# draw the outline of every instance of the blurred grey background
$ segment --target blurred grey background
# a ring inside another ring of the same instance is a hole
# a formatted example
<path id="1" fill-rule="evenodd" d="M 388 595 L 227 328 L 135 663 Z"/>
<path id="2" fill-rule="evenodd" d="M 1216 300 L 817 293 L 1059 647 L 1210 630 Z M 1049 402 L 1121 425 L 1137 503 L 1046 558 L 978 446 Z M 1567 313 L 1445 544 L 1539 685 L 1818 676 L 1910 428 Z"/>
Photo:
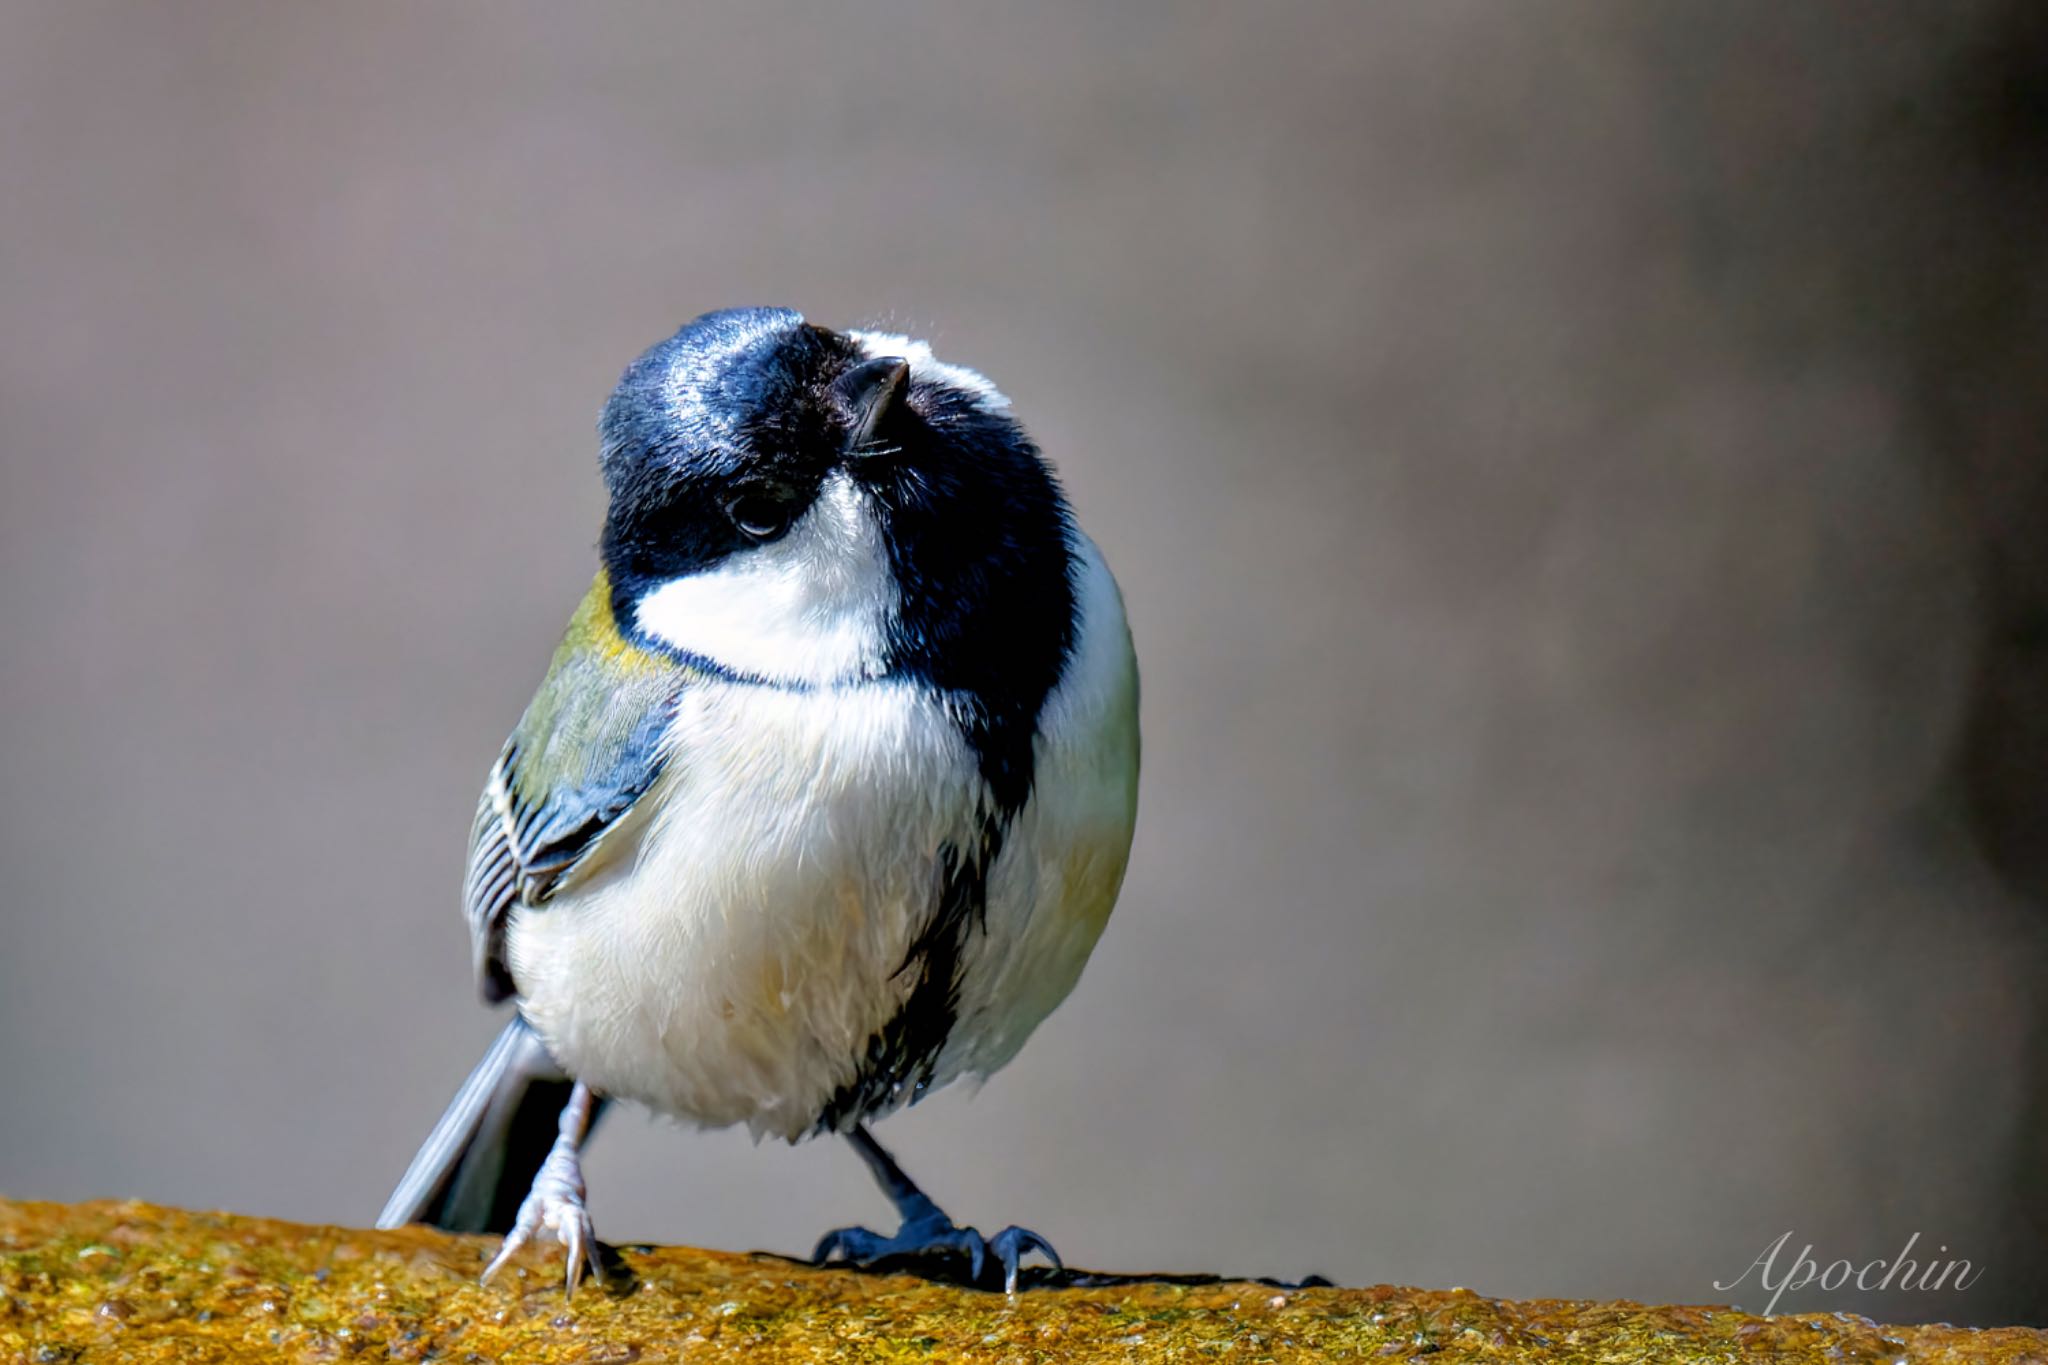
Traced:
<path id="1" fill-rule="evenodd" d="M 53 1200 L 116 1196 L 361 1224 L 499 1023 L 475 1001 L 455 893 L 474 793 L 595 564 L 594 414 L 625 361 L 701 309 L 764 302 L 921 333 L 1009 390 L 1121 575 L 1144 660 L 1148 771 L 1136 854 L 1120 910 L 1076 995 L 980 1097 L 949 1093 L 883 1127 L 917 1177 L 965 1220 L 1031 1222 L 1083 1265 L 1471 1286 L 1489 1293 L 1764 1303 L 1738 1276 L 1782 1232 L 1823 1260 L 1892 1257 L 1911 1235 L 1985 1269 L 1966 1293 L 1798 1293 L 1784 1301 L 1901 1319 L 2040 1320 L 2048 1202 L 2048 1023 L 2041 900 L 2048 887 L 2048 27 L 2022 3 L 1194 5 L 110 5 L 51 0 L 0 11 L 0 1192 Z M 604 1236 L 800 1252 L 827 1226 L 886 1215 L 850 1152 L 684 1132 L 626 1113 L 595 1144 L 593 1205 Z"/>

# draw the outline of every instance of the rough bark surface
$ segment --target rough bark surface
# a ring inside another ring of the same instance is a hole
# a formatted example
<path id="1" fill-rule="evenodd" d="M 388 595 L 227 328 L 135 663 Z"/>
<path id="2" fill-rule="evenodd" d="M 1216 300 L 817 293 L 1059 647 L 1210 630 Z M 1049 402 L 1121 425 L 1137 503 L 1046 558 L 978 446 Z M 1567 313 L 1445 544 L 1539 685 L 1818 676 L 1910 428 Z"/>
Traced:
<path id="1" fill-rule="evenodd" d="M 1729 1309 L 1567 1301 L 1500 1302 L 1462 1290 L 1282 1289 L 1251 1283 L 1126 1283 L 1080 1288 L 1034 1288 L 1013 1298 L 898 1277 L 811 1268 L 779 1258 L 674 1248 L 624 1250 L 603 1286 L 587 1286 L 565 1302 L 558 1256 L 529 1252 L 494 1286 L 475 1282 L 494 1242 L 418 1229 L 377 1233 L 114 1202 L 73 1205 L 0 1202 L 0 1363 L 407 1360 L 617 1362 L 743 1358 L 754 1361 L 980 1361 L 1285 1360 L 1323 1356 L 1451 1361 L 2048 1361 L 2048 1332 L 1883 1326 L 1850 1315 L 1756 1317 Z"/>

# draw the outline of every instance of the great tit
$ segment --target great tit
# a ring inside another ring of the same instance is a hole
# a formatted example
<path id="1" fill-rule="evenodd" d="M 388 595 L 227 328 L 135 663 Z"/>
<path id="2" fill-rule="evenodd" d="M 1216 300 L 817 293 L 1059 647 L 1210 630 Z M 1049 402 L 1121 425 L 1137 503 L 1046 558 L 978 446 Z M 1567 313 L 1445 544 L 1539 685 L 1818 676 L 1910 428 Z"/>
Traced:
<path id="1" fill-rule="evenodd" d="M 867 1264 L 950 1257 L 1015 1289 L 1022 1255 L 1058 1256 L 1039 1234 L 1013 1226 L 989 1238 L 952 1222 L 896 1165 L 866 1124 L 959 1078 L 993 1074 L 1073 988 L 1118 896 L 1134 831 L 1140 746 L 1136 663 L 1118 586 L 1005 397 L 986 379 L 904 336 L 824 329 L 785 309 L 706 313 L 625 370 L 598 423 L 608 500 L 597 573 L 530 704 L 491 769 L 473 824 L 464 899 L 483 996 L 518 1011 L 432 1131 L 377 1221 L 507 1234 L 484 1278 L 544 1228 L 566 1248 L 571 1293 L 586 1261 L 601 1273 L 578 1157 L 605 1102 L 624 1099 L 709 1129 L 743 1123 L 758 1137 L 846 1136 L 902 1219 L 891 1236 L 856 1227 L 826 1233 L 813 1257 Z"/>

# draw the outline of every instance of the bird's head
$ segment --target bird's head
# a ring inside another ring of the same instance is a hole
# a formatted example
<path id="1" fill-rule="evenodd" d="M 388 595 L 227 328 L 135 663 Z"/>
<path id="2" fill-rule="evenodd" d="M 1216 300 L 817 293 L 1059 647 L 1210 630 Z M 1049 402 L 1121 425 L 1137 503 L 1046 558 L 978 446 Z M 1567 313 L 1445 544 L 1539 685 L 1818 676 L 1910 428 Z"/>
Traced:
<path id="1" fill-rule="evenodd" d="M 862 678 L 906 676 L 983 706 L 1001 706 L 1004 694 L 1042 697 L 1059 675 L 1072 635 L 1071 521 L 1058 485 L 1000 394 L 983 376 L 936 360 L 926 344 L 898 336 L 820 328 L 788 309 L 746 309 L 705 314 L 629 366 L 601 418 L 602 468 L 611 497 L 601 545 L 619 625 L 631 637 L 734 674 L 785 685 L 824 686 Z"/>

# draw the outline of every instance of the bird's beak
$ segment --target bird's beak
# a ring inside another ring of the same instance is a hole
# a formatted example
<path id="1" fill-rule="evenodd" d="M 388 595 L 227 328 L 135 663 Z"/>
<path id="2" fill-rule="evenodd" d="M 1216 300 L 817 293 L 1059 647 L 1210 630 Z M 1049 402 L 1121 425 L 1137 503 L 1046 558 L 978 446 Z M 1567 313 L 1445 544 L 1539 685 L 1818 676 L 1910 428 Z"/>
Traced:
<path id="1" fill-rule="evenodd" d="M 888 413 L 901 399 L 907 387 L 910 364 L 902 357 L 880 357 L 855 366 L 834 383 L 834 393 L 848 417 L 847 455 L 856 458 L 877 453 L 881 445 L 878 433 Z"/>

